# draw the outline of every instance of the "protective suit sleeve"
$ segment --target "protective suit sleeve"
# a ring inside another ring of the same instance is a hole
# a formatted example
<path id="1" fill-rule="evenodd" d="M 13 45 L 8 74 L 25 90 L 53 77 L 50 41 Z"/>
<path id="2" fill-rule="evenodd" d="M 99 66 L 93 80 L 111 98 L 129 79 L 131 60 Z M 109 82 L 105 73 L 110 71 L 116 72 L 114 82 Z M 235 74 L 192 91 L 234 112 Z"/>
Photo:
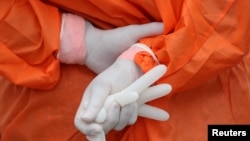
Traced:
<path id="1" fill-rule="evenodd" d="M 173 92 L 179 92 L 193 88 L 216 76 L 222 72 L 236 65 L 249 50 L 250 34 L 250 22 L 248 14 L 250 12 L 249 1 L 246 0 L 214 1 L 193 0 L 195 1 L 184 1 L 183 3 L 181 16 L 174 28 L 173 32 L 166 33 L 165 35 L 142 39 L 140 42 L 150 47 L 157 57 L 160 63 L 168 64 L 168 72 L 160 82 L 168 83 L 173 86 Z M 141 67 L 144 72 L 152 68 L 155 64 L 152 57 L 148 54 L 144 52 L 137 53 L 134 61 Z M 158 3 L 159 11 L 162 15 L 166 14 L 160 3 Z M 167 23 L 169 19 L 163 18 L 164 23 Z"/>
<path id="2" fill-rule="evenodd" d="M 59 47 L 61 22 L 61 15 L 57 8 L 48 5 L 36 0 L 0 0 L 0 55 L 1 53 L 0 62 L 0 75 L 1 75 L 10 80 L 15 84 L 39 89 L 48 89 L 54 87 L 57 82 L 59 78 L 60 73 L 59 68 L 59 61 L 55 58 Z"/>

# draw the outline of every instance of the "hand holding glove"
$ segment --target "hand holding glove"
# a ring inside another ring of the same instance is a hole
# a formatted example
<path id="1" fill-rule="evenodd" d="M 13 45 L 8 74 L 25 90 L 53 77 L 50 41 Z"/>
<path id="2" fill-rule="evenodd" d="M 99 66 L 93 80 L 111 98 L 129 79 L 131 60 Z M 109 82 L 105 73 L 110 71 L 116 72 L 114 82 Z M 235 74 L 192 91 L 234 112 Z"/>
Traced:
<path id="1" fill-rule="evenodd" d="M 62 17 L 61 40 L 61 44 L 58 55 L 58 59 L 63 63 L 72 64 L 84 64 L 88 67 L 94 72 L 99 73 L 105 69 L 113 63 L 120 54 L 133 44 L 135 44 L 140 39 L 144 37 L 156 35 L 163 33 L 164 29 L 163 24 L 159 22 L 155 22 L 141 25 L 131 25 L 114 29 L 108 30 L 102 30 L 95 27 L 90 23 L 77 15 L 69 14 L 64 13 Z"/>

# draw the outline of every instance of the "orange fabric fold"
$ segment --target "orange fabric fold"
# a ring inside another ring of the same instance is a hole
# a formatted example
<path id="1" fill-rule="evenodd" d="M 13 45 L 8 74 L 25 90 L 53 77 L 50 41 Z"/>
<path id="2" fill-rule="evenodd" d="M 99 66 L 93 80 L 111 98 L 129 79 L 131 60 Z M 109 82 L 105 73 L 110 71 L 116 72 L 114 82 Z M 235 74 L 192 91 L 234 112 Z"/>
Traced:
<path id="1" fill-rule="evenodd" d="M 244 1 L 228 1 L 214 2 L 202 1 L 196 0 L 198 1 L 184 1 L 182 12 L 179 22 L 175 26 L 173 33 L 163 36 L 159 36 L 154 38 L 142 39 L 141 42 L 150 45 L 153 51 L 154 51 L 160 62 L 166 64 L 167 57 L 169 56 L 170 61 L 168 65 L 168 73 L 165 78 L 165 81 L 160 82 L 167 82 L 173 85 L 174 91 L 179 92 L 194 88 L 202 84 L 208 80 L 215 77 L 221 73 L 237 65 L 248 52 L 250 39 L 246 38 L 249 28 L 249 16 L 244 16 L 248 10 L 242 10 L 242 5 L 244 5 Z M 239 17 L 243 18 L 244 22 L 239 22 Z M 249 9 L 246 5 L 243 9 Z M 163 17 L 163 19 L 167 20 L 167 17 Z M 146 65 L 141 67 L 147 67 Z M 185 78 L 185 81 L 181 80 Z"/>
<path id="2" fill-rule="evenodd" d="M 168 72 L 158 83 L 169 83 L 174 87 L 171 95 L 149 102 L 149 104 L 164 109 L 170 113 L 170 119 L 165 122 L 160 122 L 141 118 L 134 124 L 119 132 L 113 131 L 107 134 L 107 141 L 183 141 L 187 140 L 198 141 L 207 141 L 207 124 L 250 124 L 250 66 L 249 43 L 250 19 L 248 15 L 250 11 L 250 4 L 248 0 L 221 0 L 215 1 L 193 0 L 159 0 L 155 1 L 151 0 L 122 1 L 118 0 L 107 0 L 103 1 L 95 0 L 88 1 L 80 0 L 44 0 L 47 4 L 30 0 L 1 0 L 0 5 L 0 50 L 1 54 L 0 61 L 0 73 L 14 82 L 21 81 L 18 86 L 5 79 L 0 78 L 0 131 L 1 141 L 17 140 L 22 141 L 53 141 L 57 140 L 66 141 L 86 140 L 82 134 L 74 128 L 73 119 L 84 91 L 87 86 L 96 75 L 84 66 L 70 65 L 63 65 L 59 66 L 59 62 L 54 58 L 59 46 L 60 13 L 54 6 L 58 7 L 64 11 L 76 13 L 88 20 L 98 27 L 105 29 L 133 24 L 147 23 L 153 21 L 164 21 L 165 31 L 163 35 L 155 36 L 141 39 L 140 42 L 150 47 L 160 62 L 168 66 Z M 153 66 L 152 58 L 146 53 L 141 52 L 136 55 L 137 62 L 145 72 Z M 50 87 L 54 88 L 49 90 L 38 90 Z M 33 89 L 22 86 L 29 86 L 39 89 Z M 25 9 L 17 12 L 21 6 Z"/>
<path id="3" fill-rule="evenodd" d="M 0 51 L 1 55 L 0 62 L 0 74 L 10 80 L 16 84 L 33 88 L 44 89 L 49 89 L 55 86 L 59 79 L 60 72 L 59 71 L 59 63 L 56 58 L 56 54 L 59 47 L 59 39 L 61 20 L 61 16 L 57 8 L 47 5 L 39 1 L 23 0 L 13 1 L 15 0 L 8 1 L 4 0 L 0 2 L 1 15 L 0 16 Z"/>

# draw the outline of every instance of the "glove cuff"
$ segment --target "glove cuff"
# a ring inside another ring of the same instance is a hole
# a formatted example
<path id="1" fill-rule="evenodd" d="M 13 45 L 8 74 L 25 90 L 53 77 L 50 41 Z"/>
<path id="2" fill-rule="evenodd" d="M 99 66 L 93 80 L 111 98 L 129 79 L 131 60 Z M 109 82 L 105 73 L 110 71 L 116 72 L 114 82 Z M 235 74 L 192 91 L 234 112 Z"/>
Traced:
<path id="1" fill-rule="evenodd" d="M 118 58 L 119 59 L 125 59 L 134 60 L 137 65 L 140 66 L 143 64 L 144 66 L 148 66 L 145 70 L 141 70 L 145 73 L 146 72 L 154 66 L 160 64 L 157 58 L 151 49 L 146 45 L 141 43 L 137 43 L 133 45 L 132 45 L 129 49 L 122 53 Z M 138 54 L 143 54 L 143 57 L 138 57 Z"/>
<path id="2" fill-rule="evenodd" d="M 60 61 L 61 63 L 72 64 L 79 64 L 83 66 L 86 53 L 86 51 L 84 41 L 85 21 L 83 18 L 76 15 L 71 14 L 67 13 L 63 13 L 62 16 L 62 22 L 60 38 L 60 46 L 59 51 L 57 57 Z"/>
<path id="3" fill-rule="evenodd" d="M 137 43 L 133 45 L 129 48 L 129 49 L 122 53 L 118 58 L 123 59 L 129 59 L 134 60 L 135 57 L 138 52 L 140 52 L 144 51 L 151 55 L 154 60 L 158 65 L 159 63 L 159 62 L 157 58 L 153 52 L 147 45 L 141 43 Z"/>

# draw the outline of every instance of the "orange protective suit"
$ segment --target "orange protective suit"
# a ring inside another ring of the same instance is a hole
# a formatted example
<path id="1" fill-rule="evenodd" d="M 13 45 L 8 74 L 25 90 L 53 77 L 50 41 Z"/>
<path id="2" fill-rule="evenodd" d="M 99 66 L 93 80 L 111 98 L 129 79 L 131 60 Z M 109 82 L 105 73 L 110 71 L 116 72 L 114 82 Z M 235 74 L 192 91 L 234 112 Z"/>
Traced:
<path id="1" fill-rule="evenodd" d="M 172 94 L 163 98 L 150 102 L 150 104 L 163 108 L 170 113 L 170 119 L 165 122 L 160 122 L 141 118 L 133 125 L 119 132 L 113 131 L 107 135 L 107 141 L 203 141 L 207 140 L 207 124 L 250 124 L 250 57 L 249 53 L 250 43 L 250 0 L 206 0 L 156 0 L 138 0 L 134 1 L 112 0 L 101 1 L 97 0 L 86 1 L 82 0 L 48 0 L 44 2 L 33 0 L 0 0 L 0 74 L 4 77 L 0 77 L 0 141 L 75 141 L 84 140 L 84 136 L 74 128 L 73 120 L 84 90 L 88 84 L 96 75 L 84 66 L 74 65 L 64 65 L 59 63 L 55 56 L 59 47 L 59 40 L 61 15 L 57 7 L 67 11 L 79 14 L 97 26 L 105 29 L 133 24 L 139 24 L 154 21 L 163 21 L 165 25 L 165 31 L 164 35 L 146 38 L 139 41 L 152 48 L 161 63 L 168 64 L 168 73 L 158 83 L 168 82 L 173 86 Z M 145 72 L 155 64 L 148 54 L 138 53 L 135 60 L 141 67 Z"/>

